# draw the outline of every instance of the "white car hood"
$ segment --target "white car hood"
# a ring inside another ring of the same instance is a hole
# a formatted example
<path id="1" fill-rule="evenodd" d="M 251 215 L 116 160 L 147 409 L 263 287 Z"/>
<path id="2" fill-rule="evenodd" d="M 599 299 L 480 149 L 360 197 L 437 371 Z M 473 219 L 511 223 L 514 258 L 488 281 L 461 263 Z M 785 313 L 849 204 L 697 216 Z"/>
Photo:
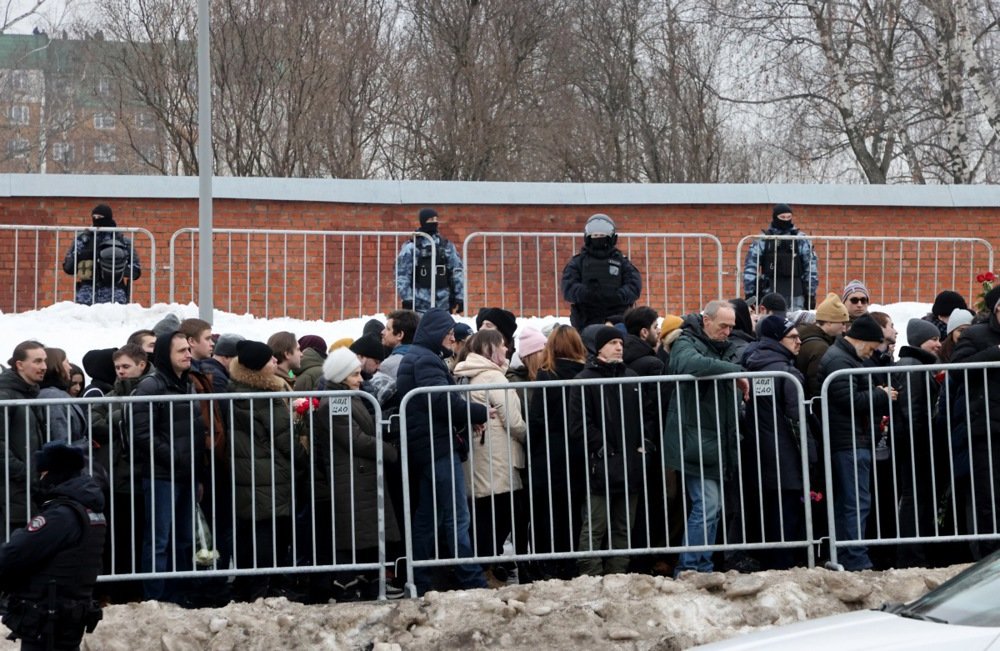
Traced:
<path id="1" fill-rule="evenodd" d="M 729 639 L 697 648 L 706 651 L 792 650 L 799 651 L 953 651 L 959 649 L 963 651 L 984 651 L 988 649 L 1000 649 L 1000 645 L 993 646 L 1000 634 L 1000 629 L 992 627 L 957 626 L 916 620 L 878 611 L 866 610 L 792 624 Z"/>

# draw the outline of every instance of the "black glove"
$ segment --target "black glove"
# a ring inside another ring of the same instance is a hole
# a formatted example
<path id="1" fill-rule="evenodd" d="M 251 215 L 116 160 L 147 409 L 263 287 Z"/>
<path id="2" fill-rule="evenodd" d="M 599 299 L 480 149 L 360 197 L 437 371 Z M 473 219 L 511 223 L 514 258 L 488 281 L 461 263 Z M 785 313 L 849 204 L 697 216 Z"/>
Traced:
<path id="1" fill-rule="evenodd" d="M 452 314 L 462 314 L 464 311 L 464 302 L 460 299 L 455 299 L 450 302 L 450 310 Z"/>
<path id="2" fill-rule="evenodd" d="M 404 299 L 401 303 L 402 309 L 407 310 L 412 310 L 413 308 L 413 300 L 411 299 Z"/>
<path id="3" fill-rule="evenodd" d="M 585 285 L 581 285 L 577 295 L 578 296 L 577 303 L 586 303 L 590 302 L 593 298 L 593 292 Z"/>

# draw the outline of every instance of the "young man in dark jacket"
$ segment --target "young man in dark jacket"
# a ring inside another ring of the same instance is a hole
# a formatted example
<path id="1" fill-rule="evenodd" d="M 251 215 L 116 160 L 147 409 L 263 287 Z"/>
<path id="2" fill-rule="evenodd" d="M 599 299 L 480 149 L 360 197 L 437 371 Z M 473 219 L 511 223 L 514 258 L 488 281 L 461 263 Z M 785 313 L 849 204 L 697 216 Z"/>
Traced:
<path id="1" fill-rule="evenodd" d="M 598 384 L 571 388 L 569 399 L 570 440 L 586 448 L 589 468 L 589 508 L 586 504 L 578 550 L 628 549 L 630 531 L 634 523 L 643 476 L 640 451 L 647 428 L 643 424 L 638 383 L 625 384 Z M 623 338 L 619 329 L 607 325 L 595 333 L 595 356 L 575 379 L 617 379 L 638 376 L 635 372 L 623 363 Z M 628 572 L 629 556 L 583 557 L 577 564 L 581 573 L 594 575 Z"/>
<path id="2" fill-rule="evenodd" d="M 103 493 L 97 483 L 88 475 L 82 473 L 86 461 L 81 450 L 59 442 L 50 442 L 35 454 L 34 465 L 38 472 L 39 498 L 44 502 L 40 512 L 26 527 L 15 531 L 0 549 L 0 589 L 9 595 L 3 622 L 22 642 L 21 649 L 78 649 L 84 633 L 93 631 L 101 617 L 101 611 L 92 596 L 101 565 L 106 532 Z"/>
<path id="3" fill-rule="evenodd" d="M 844 375 L 830 382 L 823 410 L 829 413 L 830 451 L 835 493 L 833 499 L 837 541 L 860 540 L 864 534 L 871 503 L 872 440 L 875 423 L 889 413 L 891 401 L 896 399 L 897 391 L 890 386 L 877 386 L 871 375 Z M 836 340 L 821 360 L 818 380 L 821 386 L 830 375 L 839 370 L 865 368 L 865 362 L 884 341 L 883 328 L 870 316 L 866 314 L 857 318 L 843 337 Z M 870 569 L 873 565 L 864 546 L 842 547 L 838 552 L 838 561 L 848 570 Z"/>
<path id="4" fill-rule="evenodd" d="M 161 402 L 134 405 L 131 416 L 133 423 L 135 459 L 140 470 L 145 501 L 145 523 L 142 556 L 142 571 L 169 571 L 171 559 L 177 561 L 174 570 L 190 570 L 193 562 L 192 535 L 193 509 L 201 497 L 205 433 L 194 386 L 189 376 L 192 356 L 188 339 L 180 330 L 159 335 L 155 344 L 153 359 L 154 372 L 141 380 L 132 395 L 139 397 L 187 395 L 191 401 Z M 163 579 L 149 579 L 144 582 L 144 592 L 147 599 L 182 601 L 188 598 L 175 584 L 168 592 Z"/>
<path id="5" fill-rule="evenodd" d="M 31 455 L 41 448 L 45 429 L 45 409 L 38 407 L 21 406 L 0 409 L 0 432 L 3 436 L 2 444 L 8 456 L 4 464 L 0 458 L 0 531 L 6 537 L 11 530 L 25 524 L 32 510 L 29 500 L 29 490 Z M 40 384 L 46 373 L 46 354 L 43 344 L 30 340 L 22 342 L 15 347 L 7 368 L 0 375 L 0 400 L 21 400 L 37 398 Z"/>
<path id="6" fill-rule="evenodd" d="M 474 556 L 469 531 L 470 519 L 462 463 L 466 457 L 471 433 L 483 427 L 490 415 L 486 406 L 468 402 L 458 393 L 436 393 L 411 399 L 405 409 L 409 471 L 419 479 L 418 504 L 411 522 L 414 560 L 432 559 L 435 548 L 455 559 Z M 411 347 L 400 363 L 397 376 L 397 392 L 402 396 L 419 387 L 449 386 L 455 384 L 442 358 L 450 355 L 454 342 L 454 318 L 441 308 L 431 308 L 422 316 Z M 480 565 L 468 563 L 455 566 L 453 570 L 462 588 L 486 588 L 485 576 Z M 414 567 L 417 594 L 422 594 L 432 587 L 430 568 Z M 442 533 L 437 545 L 434 540 L 438 530 Z"/>

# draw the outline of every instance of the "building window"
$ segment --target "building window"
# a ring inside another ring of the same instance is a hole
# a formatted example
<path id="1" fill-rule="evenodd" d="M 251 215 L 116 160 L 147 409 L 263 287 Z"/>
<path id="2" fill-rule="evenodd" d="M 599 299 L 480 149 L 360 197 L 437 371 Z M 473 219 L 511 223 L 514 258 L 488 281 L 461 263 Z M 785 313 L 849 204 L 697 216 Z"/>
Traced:
<path id="1" fill-rule="evenodd" d="M 7 115 L 9 123 L 13 124 L 24 125 L 28 124 L 30 120 L 30 110 L 28 106 L 24 105 L 12 105 L 8 107 Z"/>
<path id="2" fill-rule="evenodd" d="M 13 159 L 22 159 L 27 157 L 29 152 L 30 146 L 29 142 L 25 139 L 19 138 L 12 139 L 7 142 L 7 157 Z"/>
<path id="3" fill-rule="evenodd" d="M 93 121 L 95 129 L 115 129 L 116 125 L 116 119 L 114 115 L 110 113 L 95 113 Z"/>
<path id="4" fill-rule="evenodd" d="M 106 97 L 111 94 L 111 79 L 108 77 L 102 77 L 98 79 L 97 86 L 97 95 Z"/>
<path id="5" fill-rule="evenodd" d="M 149 111 L 139 111 L 135 117 L 135 122 L 138 129 L 143 130 L 154 130 L 155 122 L 152 115 Z"/>
<path id="6" fill-rule="evenodd" d="M 106 143 L 103 143 L 94 145 L 94 161 L 100 163 L 109 163 L 117 161 L 116 147 L 114 144 Z"/>
<path id="7" fill-rule="evenodd" d="M 24 93 L 28 91 L 29 79 L 27 72 L 18 70 L 16 70 L 11 72 L 10 83 L 12 92 L 19 93 Z"/>
<path id="8" fill-rule="evenodd" d="M 52 159 L 56 162 L 67 164 L 72 162 L 73 158 L 73 147 L 70 143 L 64 142 L 58 142 L 53 144 L 52 149 Z"/>

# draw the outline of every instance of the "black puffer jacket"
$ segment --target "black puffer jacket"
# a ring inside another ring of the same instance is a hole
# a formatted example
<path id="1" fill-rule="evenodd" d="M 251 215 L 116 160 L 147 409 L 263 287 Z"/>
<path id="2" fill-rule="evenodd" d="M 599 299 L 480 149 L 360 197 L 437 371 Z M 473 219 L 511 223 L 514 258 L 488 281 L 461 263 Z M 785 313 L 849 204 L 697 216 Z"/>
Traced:
<path id="1" fill-rule="evenodd" d="M 0 424 L 0 434 L 4 436 L 2 452 L 6 454 L 6 459 L 0 458 L 0 532 L 5 532 L 3 518 L 6 500 L 10 499 L 10 512 L 7 520 L 13 529 L 27 522 L 31 510 L 28 506 L 28 483 L 31 479 L 30 464 L 33 453 L 39 450 L 43 444 L 44 420 L 44 411 L 37 407 L 19 406 L 0 409 L 0 418 L 7 417 Z M 0 375 L 0 400 L 21 400 L 38 398 L 39 387 L 28 383 L 13 369 L 6 369 Z M 10 475 L 6 476 L 8 466 Z"/>
<path id="2" fill-rule="evenodd" d="M 1000 368 L 992 368 L 984 373 L 971 371 L 966 374 L 961 371 L 949 372 L 949 378 L 961 382 L 967 376 L 968 384 L 965 388 L 969 403 L 970 414 L 970 428 L 972 436 L 985 436 L 988 431 L 994 434 L 1000 432 Z M 951 362 L 956 363 L 991 362 L 1000 361 L 1000 323 L 995 312 L 987 322 L 970 326 L 961 336 L 952 355 Z M 990 417 L 987 424 L 987 409 Z"/>
<path id="3" fill-rule="evenodd" d="M 200 415 L 199 402 L 184 401 L 168 402 L 159 401 L 150 405 L 136 404 L 133 413 L 134 429 L 132 446 L 142 478 L 174 481 L 179 483 L 192 482 L 192 466 L 196 477 L 200 482 L 205 439 L 205 428 Z M 142 378 L 132 395 L 139 397 L 185 395 L 193 398 L 198 395 L 186 371 L 179 376 L 174 372 L 170 359 L 173 332 L 157 337 L 153 358 L 154 372 Z"/>
<path id="4" fill-rule="evenodd" d="M 567 414 L 569 388 L 559 385 L 536 389 L 535 397 L 530 401 L 527 438 L 529 465 L 534 486 L 551 485 L 553 491 L 570 492 L 576 487 L 582 486 L 586 463 L 582 442 L 569 440 Z M 555 381 L 574 379 L 584 368 L 584 363 L 568 359 L 557 359 L 553 371 L 543 369 L 538 372 L 537 381 Z M 569 484 L 567 476 L 567 458 L 569 466 Z"/>
<path id="5" fill-rule="evenodd" d="M 859 449 L 871 449 L 875 423 L 879 422 L 882 416 L 889 414 L 890 402 L 888 394 L 876 385 L 878 375 L 860 375 L 840 376 L 831 383 L 828 394 L 831 451 L 850 450 L 856 445 Z M 839 370 L 861 368 L 865 366 L 852 345 L 845 338 L 838 338 L 821 359 L 818 379 L 821 387 L 828 376 Z"/>

